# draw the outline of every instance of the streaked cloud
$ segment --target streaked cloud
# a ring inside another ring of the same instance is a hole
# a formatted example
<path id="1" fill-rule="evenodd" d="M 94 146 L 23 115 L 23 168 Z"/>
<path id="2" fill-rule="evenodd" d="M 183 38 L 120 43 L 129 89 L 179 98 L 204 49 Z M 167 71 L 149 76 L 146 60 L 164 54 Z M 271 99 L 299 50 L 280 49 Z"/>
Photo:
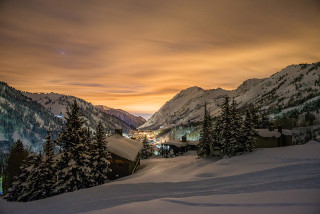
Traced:
<path id="1" fill-rule="evenodd" d="M 137 113 L 151 113 L 157 110 L 168 100 L 181 90 L 196 85 L 206 89 L 221 87 L 227 89 L 233 89 L 249 78 L 262 78 L 267 77 L 288 65 L 306 62 L 320 61 L 320 5 L 318 1 L 274 0 L 267 1 L 235 0 L 220 1 L 216 0 L 173 0 L 155 1 L 145 0 L 105 1 L 101 0 L 87 1 L 49 1 L 33 0 L 28 1 L 9 0 L 0 2 L 0 78 L 20 90 L 35 92 L 53 92 L 75 95 L 96 104 L 101 104 Z"/>

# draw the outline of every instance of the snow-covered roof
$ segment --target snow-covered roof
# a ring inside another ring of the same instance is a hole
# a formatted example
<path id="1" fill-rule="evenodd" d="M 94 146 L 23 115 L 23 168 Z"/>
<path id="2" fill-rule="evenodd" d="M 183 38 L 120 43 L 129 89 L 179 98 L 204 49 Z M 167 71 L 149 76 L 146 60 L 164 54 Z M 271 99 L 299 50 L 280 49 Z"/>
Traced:
<path id="1" fill-rule="evenodd" d="M 185 146 L 188 145 L 184 142 L 179 141 L 181 140 L 174 140 L 167 142 L 166 142 L 162 144 L 169 145 L 173 145 L 179 147 Z"/>
<path id="2" fill-rule="evenodd" d="M 132 139 L 126 138 L 118 134 L 115 134 L 111 136 L 106 138 L 107 142 L 107 147 L 108 151 L 121 157 L 134 162 L 137 155 L 141 149 L 143 145 L 139 142 Z"/>
<path id="3" fill-rule="evenodd" d="M 257 132 L 259 136 L 264 137 L 272 137 L 279 138 L 281 135 L 281 133 L 275 130 L 273 131 L 268 130 L 270 129 L 256 129 Z"/>
<path id="4" fill-rule="evenodd" d="M 187 145 L 193 145 L 197 146 L 199 143 L 199 141 L 187 141 L 187 143 L 186 141 Z"/>
<path id="5" fill-rule="evenodd" d="M 268 129 L 255 129 L 257 132 L 259 136 L 264 137 L 272 137 L 279 138 L 281 135 L 281 133 L 277 130 L 271 131 Z M 288 135 L 292 135 L 292 130 L 283 129 L 282 131 L 282 135 Z"/>
<path id="6" fill-rule="evenodd" d="M 292 135 L 293 133 L 293 131 L 291 130 L 283 129 L 282 132 L 283 135 Z"/>

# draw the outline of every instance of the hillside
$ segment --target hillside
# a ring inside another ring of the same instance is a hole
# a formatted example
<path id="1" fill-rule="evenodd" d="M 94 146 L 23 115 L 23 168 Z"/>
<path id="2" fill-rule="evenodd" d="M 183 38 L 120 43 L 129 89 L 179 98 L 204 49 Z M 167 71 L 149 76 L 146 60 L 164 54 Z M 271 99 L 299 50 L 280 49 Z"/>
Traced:
<path id="1" fill-rule="evenodd" d="M 9 86 L 5 82 L 0 82 L 0 149 L 7 152 L 9 144 L 16 140 L 21 139 L 26 147 L 35 150 L 41 149 L 48 129 L 53 130 L 54 133 L 59 130 L 63 123 L 60 119 L 54 117 L 54 115 L 38 103 L 33 101 L 29 98 L 19 91 Z"/>
<path id="2" fill-rule="evenodd" d="M 72 96 L 65 95 L 54 93 L 47 93 L 49 94 L 41 93 L 31 93 L 25 92 L 24 95 L 30 98 L 34 101 L 39 103 L 54 115 L 61 115 L 65 116 L 66 110 L 68 105 L 69 105 L 76 99 L 79 105 L 82 114 L 83 114 L 84 118 L 87 122 L 84 125 L 89 126 L 91 131 L 95 130 L 97 126 L 99 121 L 103 121 L 102 122 L 107 131 L 112 131 L 115 129 L 123 129 L 125 133 L 128 133 L 130 129 L 135 129 L 135 127 L 129 124 L 117 117 L 106 113 L 102 110 L 98 108 L 90 103 L 82 99 Z"/>
<path id="3" fill-rule="evenodd" d="M 85 125 L 89 127 L 91 131 L 95 131 L 99 121 L 101 120 L 107 131 L 112 131 L 115 129 L 123 129 L 126 134 L 132 129 L 135 129 L 135 125 L 127 123 L 114 115 L 107 114 L 102 110 L 87 102 L 81 99 L 76 97 L 53 93 L 46 94 L 42 93 L 40 94 L 24 92 L 17 90 L 3 82 L 0 82 L 0 152 L 8 152 L 10 145 L 16 140 L 21 139 L 26 147 L 36 151 L 41 150 L 48 130 L 52 130 L 53 137 L 57 137 L 57 132 L 61 130 L 63 124 L 67 106 L 73 102 L 75 98 L 79 104 L 81 111 L 86 121 Z"/>
<path id="4" fill-rule="evenodd" d="M 314 141 L 303 145 L 265 149 L 259 149 L 249 154 L 215 161 L 211 159 L 197 159 L 196 155 L 178 156 L 180 157 L 143 160 L 137 173 L 103 185 L 64 194 L 41 200 L 24 203 L 0 201 L 1 210 L 3 214 L 23 213 L 27 214 L 42 213 L 88 213 L 92 214 L 109 213 L 235 213 L 266 213 L 307 213 L 314 214 L 319 213 L 320 207 L 319 195 L 320 191 L 320 144 Z"/>
<path id="5" fill-rule="evenodd" d="M 136 128 L 144 124 L 146 121 L 143 117 L 139 116 L 139 117 L 133 115 L 125 111 L 120 109 L 116 109 L 101 105 L 95 106 L 106 113 L 106 114 L 115 116 L 126 122 L 128 124 Z"/>
<path id="6" fill-rule="evenodd" d="M 206 90 L 198 87 L 194 87 L 183 90 L 162 106 L 140 129 L 149 129 L 170 128 L 181 124 L 185 125 L 191 122 L 198 122 L 202 120 L 204 103 L 206 101 L 211 114 L 215 116 L 219 114 L 220 107 L 223 101 L 222 97 L 227 95 L 235 98 L 240 107 L 244 107 L 251 103 L 260 109 L 266 110 L 271 114 L 278 114 L 287 109 L 295 107 L 300 105 L 300 110 L 297 114 L 301 114 L 308 110 L 315 111 L 315 109 L 305 105 L 314 105 L 307 102 L 311 100 L 318 103 L 320 96 L 320 62 L 317 63 L 309 64 L 292 65 L 287 67 L 267 78 L 263 79 L 253 79 L 247 80 L 236 89 L 228 91 L 220 88 L 216 89 Z M 319 109 L 320 107 L 315 107 Z"/>

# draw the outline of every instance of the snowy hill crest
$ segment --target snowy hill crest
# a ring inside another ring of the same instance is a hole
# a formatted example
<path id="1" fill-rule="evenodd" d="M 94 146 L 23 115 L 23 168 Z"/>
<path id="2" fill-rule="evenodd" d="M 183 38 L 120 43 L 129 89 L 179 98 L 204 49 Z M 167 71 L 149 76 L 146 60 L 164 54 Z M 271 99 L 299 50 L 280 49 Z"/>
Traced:
<path id="1" fill-rule="evenodd" d="M 258 108 L 262 108 L 268 110 L 270 114 L 278 113 L 283 109 L 293 107 L 302 104 L 307 101 L 320 95 L 320 62 L 317 63 L 307 64 L 291 65 L 274 74 L 268 78 L 260 79 L 250 79 L 243 82 L 237 89 L 229 91 L 219 88 L 215 89 L 205 90 L 199 87 L 193 87 L 183 90 L 166 103 L 143 125 L 139 129 L 149 129 L 170 128 L 178 125 L 201 121 L 203 116 L 203 109 L 205 100 L 212 116 L 219 115 L 220 106 L 223 100 L 219 98 L 227 95 L 234 98 L 240 106 L 245 106 L 251 103 L 255 104 Z"/>
<path id="2" fill-rule="evenodd" d="M 65 116 L 66 114 L 67 106 L 69 105 L 76 99 L 79 105 L 81 111 L 86 121 L 86 126 L 89 126 L 93 132 L 96 128 L 99 121 L 103 121 L 104 127 L 108 130 L 110 130 L 122 128 L 126 133 L 131 129 L 136 128 L 117 117 L 112 115 L 107 114 L 100 109 L 88 102 L 82 99 L 72 96 L 65 95 L 54 93 L 29 93 L 25 92 L 24 95 L 39 103 L 53 114 L 56 115 L 61 115 Z"/>
<path id="3" fill-rule="evenodd" d="M 107 114 L 115 116 L 119 118 L 124 121 L 130 125 L 135 127 L 136 128 L 142 125 L 146 122 L 146 120 L 140 116 L 138 117 L 131 114 L 125 111 L 120 109 L 116 109 L 101 105 L 99 105 L 96 107 L 103 111 Z"/>

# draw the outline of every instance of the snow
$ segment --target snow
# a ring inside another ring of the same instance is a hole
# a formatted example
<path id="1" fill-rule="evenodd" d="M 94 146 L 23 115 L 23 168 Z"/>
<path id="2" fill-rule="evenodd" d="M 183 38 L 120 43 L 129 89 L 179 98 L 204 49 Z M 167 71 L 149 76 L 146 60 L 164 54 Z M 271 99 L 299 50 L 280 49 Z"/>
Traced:
<path id="1" fill-rule="evenodd" d="M 240 214 L 257 213 L 262 214 L 279 213 L 298 214 L 305 213 L 306 208 L 308 209 L 308 213 L 318 214 L 319 208 L 319 202 L 317 199 L 320 191 L 312 190 L 303 190 L 299 191 L 291 190 L 285 191 L 271 191 L 260 193 L 250 193 L 225 195 L 204 196 L 200 196 L 180 198 L 175 198 L 157 199 L 145 202 L 136 202 L 103 210 L 84 212 L 87 214 L 95 214 L 108 213 L 112 214 L 125 213 L 135 214 L 146 213 L 164 213 L 161 211 L 166 210 L 166 213 L 177 213 L 204 214 L 213 213 L 228 214 L 233 213 Z"/>
<path id="2" fill-rule="evenodd" d="M 131 161 L 135 161 L 137 155 L 141 149 L 142 148 L 142 144 L 140 142 L 127 138 L 121 136 L 117 134 L 114 134 L 114 135 L 107 137 L 107 147 L 108 151 L 119 156 Z"/>
<path id="3" fill-rule="evenodd" d="M 270 131 L 267 129 L 256 129 L 256 132 L 257 130 L 259 136 L 264 137 L 272 137 L 279 138 L 281 135 L 281 133 L 275 130 L 274 131 Z"/>
<path id="4" fill-rule="evenodd" d="M 283 135 L 293 135 L 293 131 L 291 130 L 283 129 L 282 132 Z"/>
<path id="5" fill-rule="evenodd" d="M 1 214 L 30 213 L 85 213 L 89 214 L 114 213 L 220 213 L 235 213 L 239 214 L 246 213 L 312 213 L 316 214 L 320 213 L 320 143 L 313 141 L 303 145 L 286 147 L 259 149 L 249 154 L 215 161 L 211 159 L 197 159 L 195 155 L 180 156 L 175 158 L 142 160 L 141 169 L 131 176 L 125 177 L 110 183 L 103 185 L 60 195 L 42 200 L 24 203 L 8 202 L 0 200 Z"/>
<path id="6" fill-rule="evenodd" d="M 182 142 L 179 140 L 172 140 L 174 141 L 165 142 L 162 144 L 169 145 L 173 145 L 177 147 L 182 147 L 187 145 L 186 142 Z"/>
<path id="7" fill-rule="evenodd" d="M 268 129 L 255 129 L 257 132 L 259 136 L 264 137 L 272 137 L 279 138 L 281 135 L 281 133 L 276 130 L 271 131 Z M 293 133 L 293 131 L 291 130 L 283 129 L 282 132 L 283 135 L 292 135 Z"/>
<path id="8" fill-rule="evenodd" d="M 199 141 L 187 141 L 187 145 L 192 145 L 197 146 L 199 143 Z"/>

